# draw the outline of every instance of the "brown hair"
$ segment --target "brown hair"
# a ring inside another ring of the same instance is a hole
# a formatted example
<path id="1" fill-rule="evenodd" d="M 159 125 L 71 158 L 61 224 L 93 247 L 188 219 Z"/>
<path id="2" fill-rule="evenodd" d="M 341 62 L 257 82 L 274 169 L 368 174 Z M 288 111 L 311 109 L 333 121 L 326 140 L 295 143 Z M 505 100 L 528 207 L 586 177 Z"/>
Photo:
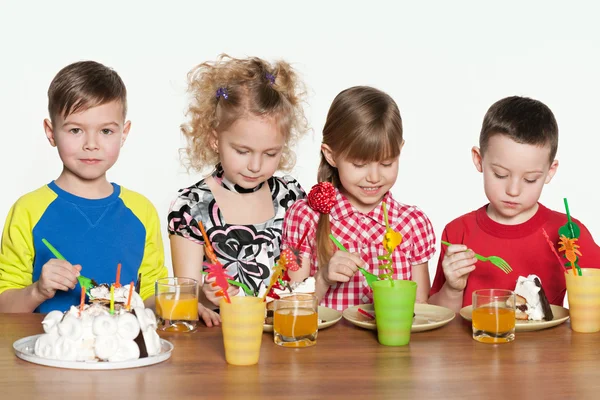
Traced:
<path id="1" fill-rule="evenodd" d="M 368 162 L 384 160 L 397 157 L 400 153 L 403 141 L 403 132 L 401 115 L 396 103 L 389 95 L 375 88 L 364 86 L 356 86 L 343 91 L 336 96 L 329 110 L 323 131 L 323 143 L 329 146 L 336 158 Z M 321 214 L 318 221 L 316 237 L 319 265 L 327 264 L 332 254 L 332 247 L 328 237 L 330 233 L 329 215 Z M 331 182 L 336 188 L 340 187 L 338 170 L 327 162 L 322 153 L 317 178 L 319 182 Z"/>
<path id="2" fill-rule="evenodd" d="M 70 64 L 59 71 L 50 84 L 48 91 L 48 112 L 53 123 L 57 116 L 66 117 L 71 114 L 114 101 L 119 101 L 123 108 L 123 116 L 125 117 L 127 109 L 127 93 L 125 85 L 119 75 L 112 69 L 94 61 L 83 61 Z"/>
<path id="3" fill-rule="evenodd" d="M 182 151 L 185 155 L 185 160 L 189 167 L 199 171 L 208 166 L 214 166 L 220 158 L 210 144 L 213 130 L 217 132 L 225 130 L 238 119 L 246 115 L 274 117 L 285 139 L 285 143 L 279 167 L 284 170 L 293 167 L 295 160 L 291 148 L 298 138 L 308 131 L 307 124 L 302 105 L 305 90 L 298 76 L 287 62 L 279 61 L 271 64 L 259 58 L 236 59 L 222 53 L 215 62 L 205 62 L 195 67 L 188 73 L 189 91 L 193 98 L 187 112 L 190 120 L 181 126 L 181 130 L 188 142 L 187 148 Z M 219 90 L 226 91 L 227 97 L 216 95 Z"/>
<path id="4" fill-rule="evenodd" d="M 518 143 L 539 146 L 550 145 L 549 159 L 551 164 L 556 156 L 558 145 L 558 126 L 554 115 L 550 109 L 540 101 L 525 97 L 513 96 L 499 100 L 490 107 L 484 117 L 479 139 L 479 144 L 482 156 L 488 148 L 489 139 L 498 133 L 506 136 Z"/>

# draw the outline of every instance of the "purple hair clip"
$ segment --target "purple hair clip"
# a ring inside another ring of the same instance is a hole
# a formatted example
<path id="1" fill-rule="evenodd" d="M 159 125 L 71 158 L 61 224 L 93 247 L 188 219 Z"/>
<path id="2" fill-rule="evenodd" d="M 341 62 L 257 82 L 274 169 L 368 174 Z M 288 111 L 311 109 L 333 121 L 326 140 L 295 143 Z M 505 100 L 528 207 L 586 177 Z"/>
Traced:
<path id="1" fill-rule="evenodd" d="M 223 87 L 220 87 L 216 92 L 216 98 L 218 99 L 222 96 L 226 101 L 228 98 L 228 93 L 227 88 Z"/>
<path id="2" fill-rule="evenodd" d="M 265 75 L 266 79 L 271 83 L 269 84 L 274 84 L 275 82 L 275 76 L 273 74 L 267 73 Z"/>

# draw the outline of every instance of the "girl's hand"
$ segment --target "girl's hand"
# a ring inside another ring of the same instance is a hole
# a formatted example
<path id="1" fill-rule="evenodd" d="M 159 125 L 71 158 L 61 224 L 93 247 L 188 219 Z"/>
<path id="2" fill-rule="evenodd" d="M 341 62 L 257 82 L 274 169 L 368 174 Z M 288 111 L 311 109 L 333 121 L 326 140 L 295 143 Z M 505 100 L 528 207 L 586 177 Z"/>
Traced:
<path id="1" fill-rule="evenodd" d="M 365 267 L 365 263 L 358 254 L 338 250 L 331 258 L 328 265 L 324 269 L 322 275 L 326 283 L 331 286 L 337 282 L 348 282 L 358 270 L 358 267 Z"/>
<path id="2" fill-rule="evenodd" d="M 217 326 L 220 325 L 220 315 L 199 303 L 198 304 L 198 312 L 201 319 L 203 320 L 207 327 Z"/>
<path id="3" fill-rule="evenodd" d="M 456 291 L 463 291 L 467 285 L 468 276 L 475 268 L 475 264 L 477 260 L 474 256 L 474 252 L 462 244 L 460 245 L 449 245 L 442 261 L 442 266 L 448 287 Z"/>
<path id="4" fill-rule="evenodd" d="M 39 280 L 35 282 L 37 292 L 46 300 L 54 297 L 57 290 L 67 291 L 75 288 L 76 284 L 78 283 L 77 278 L 80 274 L 81 266 L 77 265 L 74 266 L 67 261 L 56 259 L 51 259 L 43 265 Z"/>
<path id="5" fill-rule="evenodd" d="M 209 279 L 205 279 L 202 289 L 206 299 L 216 306 L 218 307 L 222 296 L 217 296 L 216 293 L 221 290 L 220 287 L 213 287 L 212 284 L 215 280 L 213 277 Z M 236 296 L 240 290 L 239 287 L 230 285 L 228 288 L 227 292 L 230 297 Z"/>

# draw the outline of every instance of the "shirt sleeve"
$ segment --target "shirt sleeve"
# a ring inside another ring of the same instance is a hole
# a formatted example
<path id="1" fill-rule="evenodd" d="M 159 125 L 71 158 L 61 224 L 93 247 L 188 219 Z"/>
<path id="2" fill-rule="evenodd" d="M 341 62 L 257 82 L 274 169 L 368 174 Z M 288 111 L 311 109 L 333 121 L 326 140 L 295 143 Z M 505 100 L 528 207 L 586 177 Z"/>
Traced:
<path id="1" fill-rule="evenodd" d="M 285 216 L 283 227 L 282 248 L 297 248 L 302 257 L 311 258 L 311 245 L 314 241 L 316 236 L 316 227 L 318 219 L 318 215 L 308 206 L 307 201 L 303 199 L 294 203 L 289 209 Z M 304 240 L 300 243 L 304 235 Z"/>
<path id="2" fill-rule="evenodd" d="M 285 210 L 287 210 L 297 201 L 306 198 L 306 194 L 304 190 L 298 181 L 291 176 L 287 175 L 279 179 L 282 181 L 287 192 L 280 200 L 280 206 L 284 207 Z"/>
<path id="3" fill-rule="evenodd" d="M 204 244 L 202 233 L 196 220 L 193 216 L 192 208 L 197 206 L 199 195 L 189 188 L 180 191 L 179 195 L 172 203 L 168 215 L 168 231 L 170 235 L 177 235 L 193 241 L 199 244 Z"/>
<path id="4" fill-rule="evenodd" d="M 428 262 L 435 253 L 436 249 L 436 240 L 433 227 L 428 217 L 419 209 L 415 207 L 415 214 L 412 220 L 413 229 L 412 230 L 414 239 L 413 242 L 413 247 L 411 261 L 411 265 L 416 265 Z"/>
<path id="5" fill-rule="evenodd" d="M 159 220 L 157 212 L 153 205 L 148 201 L 146 217 L 142 222 L 146 229 L 146 233 L 144 255 L 139 270 L 141 274 L 140 296 L 145 300 L 155 294 L 155 281 L 168 276 L 168 272 L 164 262 L 164 250 Z"/>
<path id="6" fill-rule="evenodd" d="M 33 265 L 34 255 L 35 254 L 33 242 L 31 219 L 27 212 L 26 208 L 20 206 L 18 201 L 10 210 L 4 226 L 2 237 L 0 255 L 0 294 L 8 289 L 22 289 L 32 284 Z"/>

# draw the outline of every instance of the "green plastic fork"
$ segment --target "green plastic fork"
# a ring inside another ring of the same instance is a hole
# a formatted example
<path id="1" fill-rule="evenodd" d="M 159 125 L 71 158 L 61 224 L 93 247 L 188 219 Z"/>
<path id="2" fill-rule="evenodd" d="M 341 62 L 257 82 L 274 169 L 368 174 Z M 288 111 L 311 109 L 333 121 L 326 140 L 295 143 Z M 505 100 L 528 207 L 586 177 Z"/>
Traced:
<path id="1" fill-rule="evenodd" d="M 512 268 L 510 266 L 506 261 L 501 258 L 497 256 L 493 256 L 485 257 L 478 254 L 474 254 L 474 257 L 483 262 L 487 262 L 488 261 L 500 269 L 507 274 L 511 272 L 512 272 Z M 451 243 L 443 241 L 441 241 L 441 243 L 447 246 L 451 246 Z"/>
<path id="2" fill-rule="evenodd" d="M 378 276 L 369 272 L 365 269 L 361 267 L 358 267 L 359 270 L 363 275 L 366 279 L 367 283 L 370 287 L 372 287 L 372 283 L 380 279 L 379 278 Z M 348 252 L 348 250 L 337 240 L 333 234 L 328 235 L 333 242 L 341 251 Z"/>
<path id="3" fill-rule="evenodd" d="M 77 278 L 81 287 L 84 287 L 86 292 L 90 295 L 90 290 L 98 285 L 94 280 L 81 275 L 77 277 Z M 41 239 L 43 243 L 52 253 L 56 258 L 62 260 L 66 260 L 66 258 L 44 238 Z"/>

